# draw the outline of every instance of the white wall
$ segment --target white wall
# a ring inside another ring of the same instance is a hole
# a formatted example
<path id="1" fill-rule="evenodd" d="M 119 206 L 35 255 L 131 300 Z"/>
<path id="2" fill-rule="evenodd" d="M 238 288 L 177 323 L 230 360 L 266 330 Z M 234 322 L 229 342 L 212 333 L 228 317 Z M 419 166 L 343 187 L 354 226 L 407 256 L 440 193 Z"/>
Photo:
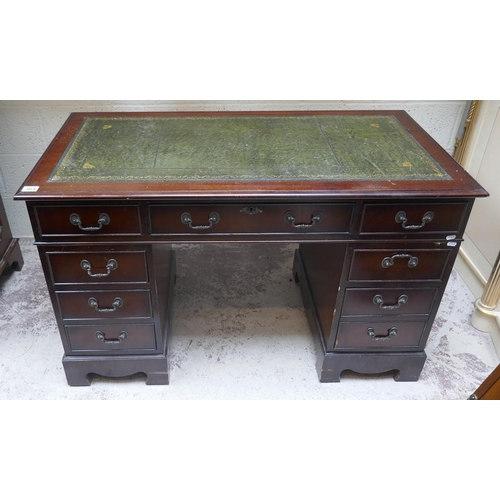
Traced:
<path id="1" fill-rule="evenodd" d="M 500 170 L 498 158 L 500 157 L 500 101 L 480 101 L 477 114 L 463 158 L 462 165 L 489 193 L 489 197 L 476 200 L 467 228 L 461 250 L 461 259 L 457 260 L 457 268 L 469 287 L 477 298 L 481 297 L 486 282 L 490 275 L 500 249 L 500 226 L 498 222 L 500 217 Z"/>
<path id="2" fill-rule="evenodd" d="M 301 101 L 0 101 L 0 190 L 14 237 L 33 237 L 24 202 L 13 202 L 13 196 L 70 113 L 74 111 L 154 111 L 231 110 L 273 110 L 402 109 L 406 111 L 439 143 L 452 155 L 455 138 L 468 101 L 313 101 L 299 100 Z"/>
<path id="3" fill-rule="evenodd" d="M 500 157 L 500 101 L 481 101 L 476 121 L 462 163 L 465 169 L 489 192 L 490 196 L 476 201 L 469 223 L 467 234 L 471 241 L 480 252 L 486 263 L 477 263 L 484 277 L 488 277 L 500 250 L 500 226 L 497 221 L 500 216 L 500 171 L 498 158 Z"/>

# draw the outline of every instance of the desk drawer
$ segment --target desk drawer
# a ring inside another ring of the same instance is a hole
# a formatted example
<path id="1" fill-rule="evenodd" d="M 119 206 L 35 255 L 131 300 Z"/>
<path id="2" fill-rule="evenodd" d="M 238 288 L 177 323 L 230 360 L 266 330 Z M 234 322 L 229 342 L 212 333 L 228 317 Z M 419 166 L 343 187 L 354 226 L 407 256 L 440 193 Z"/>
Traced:
<path id="1" fill-rule="evenodd" d="M 109 251 L 96 252 L 89 251 L 73 252 L 47 252 L 48 259 L 52 274 L 54 284 L 105 283 L 148 283 L 148 276 L 145 251 Z"/>
<path id="2" fill-rule="evenodd" d="M 68 342 L 72 353 L 77 352 L 81 354 L 95 354 L 110 353 L 117 354 L 117 351 L 144 351 L 142 350 L 152 351 L 156 350 L 155 326 L 151 324 L 108 324 L 106 325 L 85 325 L 65 326 Z"/>
<path id="3" fill-rule="evenodd" d="M 390 351 L 394 349 L 400 350 L 404 348 L 415 349 L 419 348 L 420 341 L 427 322 L 411 322 L 399 321 L 395 318 L 395 322 L 379 322 L 375 321 L 351 322 L 341 322 L 339 326 L 337 337 L 335 343 L 335 350 L 351 350 L 375 351 L 386 350 Z"/>
<path id="4" fill-rule="evenodd" d="M 61 235 L 95 237 L 106 235 L 141 235 L 141 227 L 138 205 L 84 205 L 80 206 L 62 205 L 40 205 L 34 207 L 35 214 L 38 227 L 38 231 L 41 236 L 48 236 Z"/>
<path id="5" fill-rule="evenodd" d="M 349 274 L 349 281 L 410 281 L 433 280 L 441 280 L 452 250 L 444 249 L 410 249 L 406 248 L 402 250 L 396 249 L 355 249 Z"/>
<path id="6" fill-rule="evenodd" d="M 361 234 L 378 233 L 376 234 L 401 233 L 412 235 L 418 233 L 438 233 L 455 234 L 460 231 L 468 205 L 465 201 L 461 203 L 408 203 L 386 204 L 365 204 L 361 224 Z"/>
<path id="7" fill-rule="evenodd" d="M 432 308 L 437 290 L 436 288 L 353 288 L 346 290 L 342 312 L 342 317 L 365 315 L 382 315 L 386 316 L 403 315 L 429 315 Z"/>
<path id="8" fill-rule="evenodd" d="M 166 234 L 239 233 L 349 233 L 353 209 L 353 204 L 292 204 L 288 205 L 256 204 L 249 205 L 150 205 L 151 228 L 152 234 Z"/>
<path id="9" fill-rule="evenodd" d="M 103 291 L 94 291 L 72 292 L 56 292 L 56 294 L 63 320 L 72 319 L 90 319 L 113 318 L 152 318 L 150 290 L 123 291 L 125 290 Z"/>

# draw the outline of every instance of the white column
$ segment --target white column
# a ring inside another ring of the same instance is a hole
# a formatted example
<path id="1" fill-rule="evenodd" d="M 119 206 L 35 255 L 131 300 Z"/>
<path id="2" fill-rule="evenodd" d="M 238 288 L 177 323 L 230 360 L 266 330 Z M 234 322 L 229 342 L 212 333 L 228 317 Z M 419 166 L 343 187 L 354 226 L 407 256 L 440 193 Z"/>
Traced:
<path id="1" fill-rule="evenodd" d="M 475 303 L 475 308 L 471 320 L 473 326 L 479 330 L 491 333 L 497 351 L 500 357 L 500 311 L 497 306 L 500 299 L 500 253 L 499 253 L 482 295 Z"/>

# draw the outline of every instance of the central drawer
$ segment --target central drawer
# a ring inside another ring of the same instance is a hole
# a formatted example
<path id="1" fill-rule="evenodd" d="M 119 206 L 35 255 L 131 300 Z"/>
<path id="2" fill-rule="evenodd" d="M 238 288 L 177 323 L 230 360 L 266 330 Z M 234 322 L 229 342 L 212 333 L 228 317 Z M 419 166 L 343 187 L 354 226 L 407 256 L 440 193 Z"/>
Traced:
<path id="1" fill-rule="evenodd" d="M 233 234 L 242 233 L 326 233 L 349 234 L 354 204 L 344 204 L 242 204 L 234 205 L 230 204 L 220 205 L 150 205 L 151 232 L 153 235 L 170 234 L 229 233 Z"/>

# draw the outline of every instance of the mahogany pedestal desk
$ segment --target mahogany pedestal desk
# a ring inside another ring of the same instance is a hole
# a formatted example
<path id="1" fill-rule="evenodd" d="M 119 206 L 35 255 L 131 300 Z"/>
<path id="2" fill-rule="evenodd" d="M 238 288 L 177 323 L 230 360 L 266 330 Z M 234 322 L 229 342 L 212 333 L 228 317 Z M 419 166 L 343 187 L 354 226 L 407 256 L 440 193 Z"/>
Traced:
<path id="1" fill-rule="evenodd" d="M 338 382 L 345 369 L 367 374 L 395 371 L 397 381 L 417 381 L 426 359 L 424 348 L 463 236 L 474 199 L 488 194 L 404 111 L 160 113 L 72 113 L 14 198 L 26 202 L 64 348 L 63 363 L 69 385 L 90 385 L 89 374 L 116 377 L 144 372 L 149 384 L 168 384 L 167 350 L 170 331 L 169 321 L 176 273 L 174 243 L 298 242 L 293 271 L 318 348 L 318 370 L 320 382 Z"/>

